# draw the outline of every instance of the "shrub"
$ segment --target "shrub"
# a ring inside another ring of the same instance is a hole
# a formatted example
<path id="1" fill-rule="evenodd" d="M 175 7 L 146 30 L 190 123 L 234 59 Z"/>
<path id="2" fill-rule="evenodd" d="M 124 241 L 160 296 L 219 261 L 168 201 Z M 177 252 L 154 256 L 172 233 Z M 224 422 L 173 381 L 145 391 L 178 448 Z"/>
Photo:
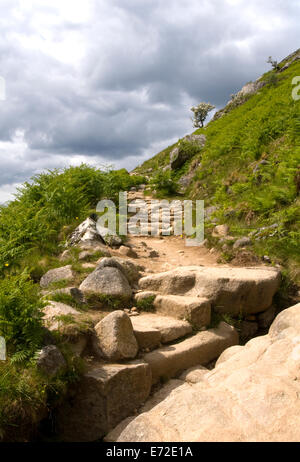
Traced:
<path id="1" fill-rule="evenodd" d="M 16 276 L 9 276 L 0 281 L 0 335 L 4 337 L 6 341 L 9 353 L 13 355 L 12 360 L 21 361 L 28 359 L 33 356 L 36 351 L 41 345 L 43 332 L 42 321 L 42 310 L 44 303 L 40 301 L 37 287 L 28 278 L 26 272 Z"/>
<path id="2" fill-rule="evenodd" d="M 154 177 L 152 181 L 153 186 L 159 194 L 157 195 L 163 195 L 161 196 L 168 195 L 173 195 L 177 193 L 178 186 L 173 174 L 170 170 L 166 170 L 168 171 L 159 171 Z"/>

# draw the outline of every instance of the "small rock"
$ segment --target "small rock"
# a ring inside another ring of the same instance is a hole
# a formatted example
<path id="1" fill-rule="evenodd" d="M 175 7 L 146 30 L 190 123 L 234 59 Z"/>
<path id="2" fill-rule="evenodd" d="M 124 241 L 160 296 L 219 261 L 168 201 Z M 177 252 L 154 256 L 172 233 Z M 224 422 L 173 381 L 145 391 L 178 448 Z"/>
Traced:
<path id="1" fill-rule="evenodd" d="M 264 257 L 263 255 L 263 259 L 262 257 L 263 261 L 265 261 L 267 263 L 271 263 L 271 261 L 270 257 L 269 257 L 265 255 Z"/>
<path id="2" fill-rule="evenodd" d="M 247 246 L 252 245 L 252 242 L 250 238 L 248 237 L 243 237 L 241 238 L 236 240 L 236 241 L 233 246 L 234 250 L 235 249 Z"/>
<path id="3" fill-rule="evenodd" d="M 136 312 L 139 310 L 135 307 L 132 307 L 131 310 L 131 312 Z"/>
<path id="4" fill-rule="evenodd" d="M 62 354 L 58 348 L 54 345 L 48 345 L 43 348 L 39 353 L 37 361 L 37 368 L 49 376 L 54 376 L 62 369 L 66 366 L 66 362 Z"/>
<path id="5" fill-rule="evenodd" d="M 223 225 L 218 225 L 214 227 L 213 234 L 215 236 L 221 236 L 223 237 L 228 235 L 229 233 L 229 226 L 225 224 L 221 224 Z"/>
<path id="6" fill-rule="evenodd" d="M 130 257 L 131 258 L 137 258 L 137 253 L 130 248 L 126 246 L 120 246 L 119 251 L 120 254 L 126 256 Z"/>
<path id="7" fill-rule="evenodd" d="M 150 251 L 148 256 L 151 258 L 155 258 L 159 257 L 159 253 L 155 250 L 152 250 Z"/>
<path id="8" fill-rule="evenodd" d="M 86 262 L 81 265 L 83 269 L 94 269 L 96 266 L 96 264 L 90 262 Z"/>

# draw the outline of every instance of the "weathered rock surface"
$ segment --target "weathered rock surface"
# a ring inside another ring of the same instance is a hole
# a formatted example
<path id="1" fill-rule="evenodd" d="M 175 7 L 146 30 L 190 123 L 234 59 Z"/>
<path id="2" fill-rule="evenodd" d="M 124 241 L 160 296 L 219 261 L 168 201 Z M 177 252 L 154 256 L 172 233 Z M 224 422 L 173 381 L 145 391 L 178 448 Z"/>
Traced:
<path id="1" fill-rule="evenodd" d="M 130 318 L 132 322 L 135 336 L 140 350 L 152 350 L 160 346 L 161 340 L 161 334 L 159 330 L 146 323 L 134 323 L 141 318 L 141 315 L 136 317 L 132 317 Z"/>
<path id="2" fill-rule="evenodd" d="M 200 328 L 208 326 L 211 321 L 211 302 L 206 298 L 172 295 L 157 295 L 154 300 L 153 304 L 157 313 L 159 313 L 179 319 L 184 319 L 189 321 L 194 327 Z"/>
<path id="3" fill-rule="evenodd" d="M 300 303 L 279 314 L 273 323 L 268 335 L 250 340 L 245 346 L 235 346 L 224 352 L 219 359 L 215 368 L 206 374 L 201 381 L 193 385 L 186 383 L 175 388 L 149 410 L 143 408 L 141 414 L 118 431 L 114 431 L 114 437 L 121 442 L 160 441 L 194 441 L 279 442 L 300 441 Z"/>
<path id="4" fill-rule="evenodd" d="M 233 246 L 234 249 L 236 249 L 248 246 L 252 244 L 252 242 L 250 238 L 246 237 L 242 237 L 242 238 L 236 240 Z"/>
<path id="5" fill-rule="evenodd" d="M 102 258 L 98 264 L 98 268 L 111 267 L 119 269 L 121 271 L 132 286 L 136 285 L 141 276 L 141 271 L 144 269 L 141 266 L 129 260 L 123 258 L 117 257 L 113 257 L 109 258 Z"/>
<path id="6" fill-rule="evenodd" d="M 87 278 L 82 282 L 79 288 L 84 294 L 107 295 L 112 296 L 121 297 L 126 299 L 131 297 L 132 291 L 129 285 L 128 281 L 121 270 L 114 267 L 108 266 L 102 267 L 104 266 L 99 265 L 93 272 L 89 274 Z"/>
<path id="7" fill-rule="evenodd" d="M 99 242 L 105 243 L 101 236 L 97 231 L 96 226 L 96 221 L 90 217 L 89 217 L 77 227 L 71 235 L 67 244 L 72 246 L 80 243 L 84 243 L 88 241 L 95 242 L 95 243 Z"/>
<path id="8" fill-rule="evenodd" d="M 219 237 L 223 237 L 228 236 L 229 232 L 229 226 L 225 224 L 221 224 L 216 226 L 215 227 L 213 231 L 213 236 Z"/>
<path id="9" fill-rule="evenodd" d="M 112 247 L 118 247 L 122 245 L 122 241 L 119 236 L 115 235 L 107 228 L 103 227 L 99 224 L 91 217 L 89 217 L 76 228 L 69 238 L 68 245 L 72 245 L 88 243 L 92 247 L 98 243 L 106 244 Z"/>
<path id="10" fill-rule="evenodd" d="M 54 345 L 45 346 L 39 353 L 37 360 L 37 368 L 50 377 L 55 375 L 66 366 L 66 362 L 62 354 L 58 348 Z"/>
<path id="11" fill-rule="evenodd" d="M 131 321 L 129 317 L 125 312 L 119 310 L 111 313 L 104 318 L 94 327 L 97 335 L 97 343 L 96 347 L 98 346 L 101 355 L 108 360 L 115 361 L 135 358 L 138 351 L 138 346 L 137 341 L 134 335 Z"/>
<path id="12" fill-rule="evenodd" d="M 184 150 L 180 149 L 180 146 L 176 146 L 171 152 L 170 155 L 170 167 L 174 170 L 180 168 L 191 156 L 191 155 L 188 150 Z M 202 147 L 205 145 L 206 139 L 205 135 L 189 135 L 184 138 L 184 140 L 185 140 L 192 143 Z"/>
<path id="13" fill-rule="evenodd" d="M 74 279 L 75 275 L 74 271 L 72 269 L 71 265 L 67 265 L 67 266 L 57 268 L 50 270 L 42 276 L 41 280 L 40 281 L 40 286 L 44 289 L 48 288 L 51 284 L 64 280 L 68 281 L 72 281 Z"/>
<path id="14" fill-rule="evenodd" d="M 257 316 L 258 325 L 260 329 L 268 329 L 273 321 L 276 315 L 276 310 L 274 306 L 271 306 L 267 311 L 260 313 Z"/>
<path id="15" fill-rule="evenodd" d="M 142 290 L 158 292 L 164 295 L 171 294 L 205 298 L 211 300 L 214 310 L 221 313 L 229 313 L 233 315 L 238 315 L 242 309 L 243 314 L 249 314 L 263 312 L 271 306 L 273 297 L 280 285 L 280 272 L 274 268 L 259 267 L 243 268 L 211 267 L 181 267 L 173 270 L 144 277 L 139 281 L 139 285 Z"/>
<path id="16" fill-rule="evenodd" d="M 190 383 L 197 383 L 203 380 L 204 376 L 209 372 L 209 370 L 203 366 L 195 366 L 185 371 L 180 375 L 179 379 Z"/>
<path id="17" fill-rule="evenodd" d="M 111 247 L 118 248 L 122 245 L 122 240 L 118 235 L 114 234 L 107 228 L 100 226 L 97 222 L 96 227 L 97 233 L 101 236 L 102 240 L 109 246 Z"/>
<path id="18" fill-rule="evenodd" d="M 169 378 L 174 377 L 180 372 L 191 367 L 198 365 L 205 365 L 217 358 L 228 347 L 238 343 L 238 335 L 235 328 L 223 322 L 215 329 L 211 329 L 207 331 L 201 332 L 179 343 L 164 347 L 149 353 L 144 356 L 144 360 L 150 365 L 152 372 L 152 377 L 153 383 L 158 382 L 160 378 Z"/>
<path id="19" fill-rule="evenodd" d="M 71 316 L 75 319 L 80 313 L 74 308 L 61 302 L 57 302 L 51 301 L 48 305 L 43 308 L 44 315 L 43 318 L 44 323 L 50 331 L 57 330 L 62 326 L 63 326 L 63 322 L 58 317 L 65 316 Z"/>
<path id="20" fill-rule="evenodd" d="M 148 365 L 142 361 L 137 360 L 126 364 L 102 364 L 94 365 L 83 377 L 75 387 L 69 401 L 65 402 L 58 410 L 57 421 L 58 431 L 62 440 L 72 442 L 82 442 L 95 441 L 101 438 L 123 419 L 132 414 L 139 406 L 143 404 L 149 395 L 151 386 L 151 371 Z"/>
<path id="21" fill-rule="evenodd" d="M 160 342 L 163 343 L 168 343 L 184 336 L 192 332 L 192 326 L 188 322 L 180 320 L 175 319 L 171 317 L 164 316 L 160 316 L 156 314 L 148 313 L 150 314 L 143 314 L 136 318 L 131 319 L 134 331 L 136 335 L 143 336 L 142 332 L 146 332 L 149 330 L 155 330 L 159 333 L 157 346 Z"/>

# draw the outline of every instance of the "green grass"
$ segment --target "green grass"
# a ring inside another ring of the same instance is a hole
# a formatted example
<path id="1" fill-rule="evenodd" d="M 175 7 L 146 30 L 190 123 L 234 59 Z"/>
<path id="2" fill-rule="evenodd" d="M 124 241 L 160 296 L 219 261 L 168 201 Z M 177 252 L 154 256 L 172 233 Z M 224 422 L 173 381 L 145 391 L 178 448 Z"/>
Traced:
<path id="1" fill-rule="evenodd" d="M 153 303 L 154 303 L 155 297 L 156 296 L 149 296 L 137 301 L 136 303 L 136 307 L 141 311 L 148 312 L 154 312 L 155 310 Z"/>
<path id="2" fill-rule="evenodd" d="M 207 141 L 203 150 L 198 154 L 193 154 L 192 159 L 202 161 L 195 173 L 191 184 L 185 194 L 186 198 L 205 199 L 205 206 L 216 205 L 218 209 L 216 216 L 219 223 L 228 223 L 233 236 L 246 236 L 262 227 L 278 224 L 278 228 L 266 231 L 264 235 L 253 237 L 253 250 L 259 256 L 268 255 L 274 263 L 280 263 L 287 269 L 291 278 L 300 284 L 300 124 L 300 102 L 292 100 L 292 78 L 300 74 L 300 63 L 297 61 L 282 73 L 268 72 L 261 78 L 267 83 L 258 93 L 231 104 L 226 114 L 220 118 L 212 121 L 204 128 L 197 130 L 194 134 L 205 134 Z M 143 174 L 150 165 L 154 169 L 151 174 L 154 178 L 161 167 L 169 162 L 169 153 L 173 145 L 144 164 L 136 170 Z M 184 173 L 189 165 L 188 161 L 186 166 L 182 167 L 182 171 L 172 173 L 176 180 Z"/>

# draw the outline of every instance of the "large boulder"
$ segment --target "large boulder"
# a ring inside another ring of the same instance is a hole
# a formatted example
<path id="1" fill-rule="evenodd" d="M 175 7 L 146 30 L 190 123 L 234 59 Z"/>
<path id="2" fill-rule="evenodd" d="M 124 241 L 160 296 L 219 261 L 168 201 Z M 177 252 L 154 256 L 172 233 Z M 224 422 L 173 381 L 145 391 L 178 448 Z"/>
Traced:
<path id="1" fill-rule="evenodd" d="M 274 268 L 262 267 L 241 268 L 215 267 L 194 267 L 182 267 L 162 273 L 147 276 L 140 279 L 139 284 L 140 288 L 146 291 L 153 291 L 165 295 L 182 295 L 202 298 L 211 300 L 212 306 L 214 310 L 220 313 L 228 313 L 233 315 L 258 313 L 266 310 L 271 306 L 273 297 L 280 285 L 280 271 Z"/>
<path id="2" fill-rule="evenodd" d="M 145 406 L 139 416 L 113 432 L 115 440 L 119 442 L 164 442 L 169 441 L 182 442 L 186 441 L 209 442 L 233 441 L 238 442 L 299 442 L 300 436 L 300 303 L 280 313 L 272 324 L 268 335 L 250 340 L 243 348 L 237 346 L 225 351 L 212 371 L 204 374 L 198 384 L 185 383 L 176 387 L 160 400 L 155 402 L 150 409 Z"/>
<path id="3" fill-rule="evenodd" d="M 141 277 L 141 271 L 144 269 L 141 266 L 129 260 L 118 257 L 105 258 L 106 257 L 101 259 L 98 265 L 98 269 L 100 268 L 111 267 L 119 269 L 124 275 L 129 282 L 131 286 L 136 285 L 138 281 Z"/>
<path id="4" fill-rule="evenodd" d="M 67 265 L 67 266 L 57 268 L 50 270 L 42 276 L 42 277 L 40 281 L 40 286 L 44 289 L 48 288 L 50 285 L 56 283 L 60 281 L 70 281 L 70 282 L 74 279 L 75 275 L 74 271 L 72 269 L 71 265 Z"/>
<path id="5" fill-rule="evenodd" d="M 58 432 L 62 441 L 77 442 L 91 442 L 99 440 L 123 419 L 133 414 L 146 400 L 149 395 L 151 386 L 151 371 L 149 366 L 142 361 L 137 360 L 126 364 L 96 364 L 87 372 L 71 391 L 69 400 L 65 401 L 63 405 L 58 408 L 57 421 Z"/>
<path id="6" fill-rule="evenodd" d="M 84 294 L 91 295 L 104 295 L 116 297 L 119 297 L 123 299 L 128 299 L 132 296 L 132 291 L 128 281 L 121 270 L 115 267 L 107 266 L 98 266 L 93 272 L 89 274 L 87 278 L 82 282 L 79 288 Z"/>
<path id="7" fill-rule="evenodd" d="M 113 361 L 136 358 L 138 350 L 138 346 L 136 338 L 135 338 L 131 321 L 129 317 L 125 312 L 119 310 L 111 313 L 104 318 L 94 327 L 97 335 L 96 344 L 96 351 L 106 359 Z"/>

